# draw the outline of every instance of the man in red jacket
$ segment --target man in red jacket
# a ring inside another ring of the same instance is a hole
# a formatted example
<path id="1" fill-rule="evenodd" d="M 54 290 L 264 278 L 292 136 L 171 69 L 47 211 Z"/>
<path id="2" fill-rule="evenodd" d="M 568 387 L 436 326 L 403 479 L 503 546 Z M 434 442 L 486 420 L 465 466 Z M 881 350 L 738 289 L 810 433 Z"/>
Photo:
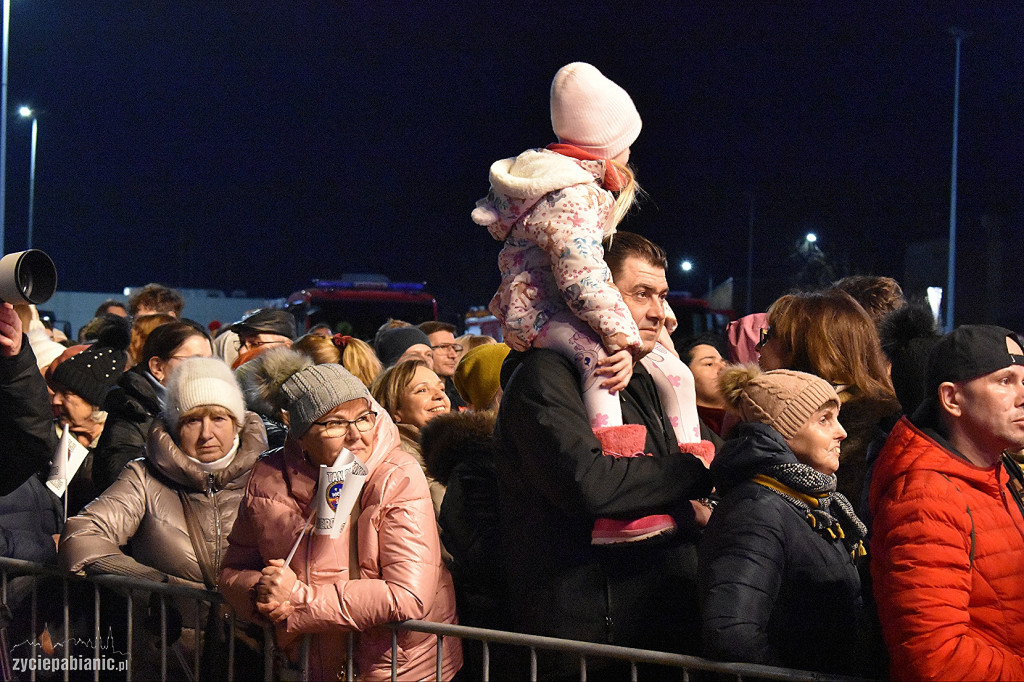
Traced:
<path id="1" fill-rule="evenodd" d="M 904 417 L 892 431 L 878 459 L 871 484 L 870 507 L 874 517 L 871 567 L 879 617 L 891 659 L 891 676 L 896 679 L 1024 680 L 1024 504 L 1002 460 L 1004 451 L 1024 448 L 1024 344 L 1019 336 L 1001 327 L 966 325 L 942 338 L 930 353 L 926 376 L 927 400 L 911 418 Z"/>

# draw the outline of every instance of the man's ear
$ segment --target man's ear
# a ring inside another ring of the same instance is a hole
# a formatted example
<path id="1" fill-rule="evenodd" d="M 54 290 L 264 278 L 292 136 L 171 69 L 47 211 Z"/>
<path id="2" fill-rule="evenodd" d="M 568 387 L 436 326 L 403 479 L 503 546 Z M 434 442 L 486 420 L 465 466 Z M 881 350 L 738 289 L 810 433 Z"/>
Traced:
<path id="1" fill-rule="evenodd" d="M 955 384 L 951 382 L 943 382 L 938 389 L 938 399 L 941 409 L 951 416 L 956 417 L 962 416 L 962 397 L 961 393 Z"/>

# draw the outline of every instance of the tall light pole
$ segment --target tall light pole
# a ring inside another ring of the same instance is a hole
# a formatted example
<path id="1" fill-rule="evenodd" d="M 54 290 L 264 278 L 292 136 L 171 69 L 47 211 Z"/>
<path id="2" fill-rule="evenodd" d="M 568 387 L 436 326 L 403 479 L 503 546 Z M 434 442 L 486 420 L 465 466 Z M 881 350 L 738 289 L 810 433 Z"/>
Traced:
<path id="1" fill-rule="evenodd" d="M 2 66 L 0 66 L 0 253 L 5 252 L 5 197 L 6 175 L 7 103 L 8 73 L 9 23 L 10 15 L 10 0 L 3 0 L 2 55 Z"/>
<path id="2" fill-rule="evenodd" d="M 956 242 L 957 175 L 958 165 L 958 132 L 961 43 L 967 34 L 962 28 L 954 27 L 950 29 L 955 41 L 955 69 L 951 174 L 950 212 L 946 298 L 946 313 L 944 323 L 944 331 L 948 333 L 953 330 L 954 320 Z"/>
<path id="3" fill-rule="evenodd" d="M 27 231 L 27 249 L 33 249 L 33 227 L 34 193 L 37 141 L 38 118 L 35 111 L 27 106 L 21 106 L 19 110 L 20 117 L 32 119 L 31 138 L 30 171 L 29 196 Z"/>

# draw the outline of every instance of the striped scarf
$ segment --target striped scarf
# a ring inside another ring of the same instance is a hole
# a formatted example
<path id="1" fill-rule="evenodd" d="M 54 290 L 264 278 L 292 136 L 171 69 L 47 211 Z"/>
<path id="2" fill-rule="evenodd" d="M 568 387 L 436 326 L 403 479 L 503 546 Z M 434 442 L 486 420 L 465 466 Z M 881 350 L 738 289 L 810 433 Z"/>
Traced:
<path id="1" fill-rule="evenodd" d="M 802 511 L 813 529 L 827 539 L 840 539 L 854 558 L 866 555 L 863 540 L 867 533 L 866 527 L 857 517 L 850 503 L 843 494 L 836 492 L 836 476 L 823 474 L 806 465 L 798 463 L 783 463 L 768 467 L 765 473 L 758 474 L 753 480 L 782 497 Z"/>

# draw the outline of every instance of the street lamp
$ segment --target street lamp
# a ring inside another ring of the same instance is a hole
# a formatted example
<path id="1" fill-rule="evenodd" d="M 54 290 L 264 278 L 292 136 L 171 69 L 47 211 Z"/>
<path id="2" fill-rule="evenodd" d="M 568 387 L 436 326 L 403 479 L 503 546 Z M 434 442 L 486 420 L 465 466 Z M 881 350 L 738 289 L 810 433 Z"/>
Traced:
<path id="1" fill-rule="evenodd" d="M 27 249 L 33 249 L 33 226 L 34 192 L 37 139 L 38 119 L 35 112 L 29 106 L 20 106 L 19 111 L 20 117 L 32 119 L 31 137 L 30 172 L 29 195 L 27 233 Z"/>
<path id="2" fill-rule="evenodd" d="M 10 0 L 3 0 L 2 41 L 2 64 L 0 64 L 0 253 L 5 252 L 5 234 L 4 230 L 5 218 L 6 150 L 7 107 L 9 32 L 10 6 Z"/>
<path id="3" fill-rule="evenodd" d="M 817 236 L 814 232 L 810 232 L 805 236 L 805 240 L 809 243 L 812 244 L 816 242 L 817 240 Z"/>
<path id="4" fill-rule="evenodd" d="M 954 27 L 949 30 L 955 41 L 955 69 L 951 171 L 950 212 L 946 296 L 946 318 L 944 322 L 944 331 L 948 333 L 953 330 L 954 316 L 956 250 L 956 235 L 957 225 L 956 221 L 958 154 L 958 132 L 961 44 L 967 34 L 962 28 Z"/>
<path id="5" fill-rule="evenodd" d="M 683 260 L 680 267 L 683 272 L 690 272 L 693 268 L 693 263 L 689 260 Z"/>

